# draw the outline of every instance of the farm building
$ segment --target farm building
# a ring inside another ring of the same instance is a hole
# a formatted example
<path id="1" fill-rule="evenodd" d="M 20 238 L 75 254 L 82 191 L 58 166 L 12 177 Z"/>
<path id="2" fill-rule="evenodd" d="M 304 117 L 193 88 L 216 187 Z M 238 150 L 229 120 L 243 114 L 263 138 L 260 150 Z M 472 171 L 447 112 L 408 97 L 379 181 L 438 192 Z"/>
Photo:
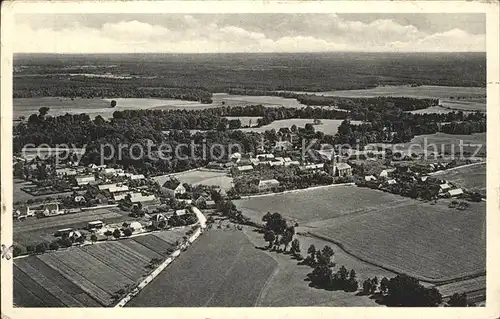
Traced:
<path id="1" fill-rule="evenodd" d="M 85 185 L 96 182 L 95 181 L 95 176 L 93 175 L 86 175 L 82 176 L 79 176 L 75 177 L 75 182 L 76 180 L 77 185 L 82 186 L 80 185 Z"/>
<path id="2" fill-rule="evenodd" d="M 239 172 L 249 171 L 253 170 L 253 166 L 251 165 L 246 165 L 242 166 L 238 166 L 237 168 Z"/>
<path id="3" fill-rule="evenodd" d="M 370 181 L 376 181 L 377 179 L 375 176 L 371 175 L 367 176 L 365 176 L 365 181 L 369 182 Z"/>
<path id="4" fill-rule="evenodd" d="M 451 189 L 451 187 L 448 183 L 444 183 L 440 185 L 440 193 L 443 193 Z"/>
<path id="5" fill-rule="evenodd" d="M 182 183 L 177 180 L 173 179 L 168 179 L 162 186 L 163 189 L 164 187 L 164 191 L 169 193 L 170 195 L 175 197 L 177 195 L 186 193 L 186 190 Z"/>
<path id="6" fill-rule="evenodd" d="M 111 193 L 116 193 L 129 191 L 129 189 L 127 185 L 116 186 L 116 185 L 107 189 Z"/>
<path id="7" fill-rule="evenodd" d="M 260 180 L 258 186 L 259 190 L 262 191 L 270 190 L 276 188 L 280 185 L 279 181 L 275 179 L 272 179 L 268 180 Z"/>
<path id="8" fill-rule="evenodd" d="M 145 179 L 145 176 L 142 174 L 133 174 L 135 175 L 131 175 L 129 178 L 132 180 L 140 180 Z"/>
<path id="9" fill-rule="evenodd" d="M 57 176 L 74 176 L 78 173 L 77 172 L 75 169 L 67 168 L 62 168 L 60 169 L 56 169 L 55 171 Z"/>
<path id="10" fill-rule="evenodd" d="M 150 202 L 156 200 L 156 199 L 155 195 L 144 195 L 141 193 L 131 193 L 130 196 L 130 201 L 133 203 L 137 203 L 142 202 L 140 203 L 146 202 Z"/>
<path id="11" fill-rule="evenodd" d="M 346 177 L 352 175 L 352 168 L 349 164 L 345 163 L 336 163 L 333 168 L 334 176 Z"/>
<path id="12" fill-rule="evenodd" d="M 460 189 L 452 189 L 450 190 L 445 194 L 449 197 L 456 197 L 461 195 L 464 194 L 463 190 L 459 188 Z"/>

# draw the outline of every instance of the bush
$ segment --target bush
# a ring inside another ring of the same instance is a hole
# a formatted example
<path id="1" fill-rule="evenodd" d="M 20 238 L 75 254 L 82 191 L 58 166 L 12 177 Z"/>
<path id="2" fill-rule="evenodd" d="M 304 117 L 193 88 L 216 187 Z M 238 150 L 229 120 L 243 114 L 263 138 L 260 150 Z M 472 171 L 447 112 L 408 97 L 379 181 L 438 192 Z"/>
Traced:
<path id="1" fill-rule="evenodd" d="M 71 247 L 73 243 L 72 242 L 69 238 L 65 237 L 67 238 L 63 238 L 59 240 L 59 244 L 61 248 L 62 247 L 66 248 Z"/>
<path id="2" fill-rule="evenodd" d="M 131 236 L 133 232 L 130 228 L 127 228 L 123 231 L 124 235 L 125 236 Z M 116 237 L 117 238 L 120 236 Z"/>
<path id="3" fill-rule="evenodd" d="M 22 247 L 18 246 L 14 245 L 16 246 L 13 246 L 13 256 L 16 257 L 23 254 L 23 250 Z"/>
<path id="4" fill-rule="evenodd" d="M 118 239 L 119 238 L 121 237 L 121 233 L 119 229 L 115 229 L 112 234 L 114 238 Z"/>
<path id="5" fill-rule="evenodd" d="M 36 246 L 35 251 L 36 253 L 41 254 L 45 253 L 47 249 L 48 248 L 46 243 L 40 243 Z"/>
<path id="6" fill-rule="evenodd" d="M 56 241 L 54 241 L 50 243 L 49 248 L 51 250 L 58 250 L 60 247 L 59 243 Z"/>
<path id="7" fill-rule="evenodd" d="M 34 246 L 30 244 L 31 245 L 27 245 L 26 248 L 27 253 L 30 254 L 34 253 L 35 249 L 35 247 Z"/>

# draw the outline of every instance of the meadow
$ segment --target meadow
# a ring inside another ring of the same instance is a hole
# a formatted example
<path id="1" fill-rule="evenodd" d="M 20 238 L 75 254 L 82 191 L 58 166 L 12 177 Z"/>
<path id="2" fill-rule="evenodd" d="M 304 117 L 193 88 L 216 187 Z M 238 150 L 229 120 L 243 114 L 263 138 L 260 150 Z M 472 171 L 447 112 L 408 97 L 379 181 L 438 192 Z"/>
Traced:
<path id="1" fill-rule="evenodd" d="M 448 297 L 456 293 L 467 293 L 479 291 L 486 289 L 486 276 L 481 276 L 473 278 L 467 280 L 456 282 L 451 283 L 437 286 L 437 288 L 444 297 Z"/>
<path id="2" fill-rule="evenodd" d="M 227 171 L 219 171 L 203 169 L 198 169 L 194 170 L 166 175 L 162 175 L 153 177 L 153 178 L 159 185 L 162 185 L 172 176 L 176 178 L 181 182 L 190 184 L 194 186 L 199 185 L 215 186 L 220 187 L 227 190 L 231 188 L 233 180 L 232 177 L 229 177 Z"/>
<path id="3" fill-rule="evenodd" d="M 206 233 L 185 252 L 178 257 L 168 270 L 163 272 L 125 306 L 130 307 L 250 307 L 254 306 L 267 280 L 272 273 L 276 265 L 273 259 L 255 248 L 241 231 L 233 230 L 214 230 Z"/>
<path id="4" fill-rule="evenodd" d="M 486 163 L 479 164 L 465 167 L 459 167 L 454 169 L 441 172 L 437 172 L 432 175 L 437 177 L 451 182 L 461 187 L 465 188 L 469 190 L 476 191 L 485 194 L 486 192 L 486 176 L 487 172 L 486 167 Z"/>
<path id="5" fill-rule="evenodd" d="M 294 125 L 298 127 L 305 127 L 307 123 L 313 124 L 314 119 L 287 119 L 285 120 L 278 120 L 266 125 L 260 127 L 246 128 L 241 129 L 241 131 L 252 132 L 264 132 L 273 129 L 277 131 L 281 128 L 289 128 Z M 344 120 L 320 119 L 321 123 L 313 126 L 316 131 L 320 131 L 325 134 L 334 135 L 338 133 L 338 128 Z M 363 122 L 353 120 L 350 124 L 360 124 Z"/>
<path id="6" fill-rule="evenodd" d="M 121 291 L 138 283 L 148 272 L 147 267 L 153 258 L 164 258 L 167 254 L 166 250 L 175 246 L 155 234 L 146 235 L 117 241 L 98 243 L 91 245 L 50 252 L 40 255 L 14 259 L 14 302 L 17 306 L 28 307 L 91 307 L 111 306 L 115 302 Z M 181 241 L 183 234 L 177 232 L 171 237 Z"/>

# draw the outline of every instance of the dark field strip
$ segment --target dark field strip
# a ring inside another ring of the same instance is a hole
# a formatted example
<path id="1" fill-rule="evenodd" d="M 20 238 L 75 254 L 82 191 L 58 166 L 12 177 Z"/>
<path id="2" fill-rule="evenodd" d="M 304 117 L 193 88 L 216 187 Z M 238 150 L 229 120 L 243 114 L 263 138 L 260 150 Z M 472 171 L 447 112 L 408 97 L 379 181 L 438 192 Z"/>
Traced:
<path id="1" fill-rule="evenodd" d="M 18 307 L 46 307 L 46 305 L 41 299 L 37 297 L 27 289 L 18 281 L 14 274 L 13 287 L 13 300 L 14 304 Z"/>
<path id="2" fill-rule="evenodd" d="M 24 259 L 20 259 L 16 261 L 16 267 L 22 271 L 28 276 L 36 282 L 43 287 L 51 294 L 66 306 L 71 307 L 80 307 L 84 305 L 61 289 L 55 282 L 48 278 L 42 273 L 31 265 L 30 265 L 28 261 Z"/>
<path id="3" fill-rule="evenodd" d="M 73 269 L 58 259 L 53 256 L 55 254 L 46 254 L 38 257 L 43 261 L 49 266 L 55 269 L 78 286 L 88 294 L 96 298 L 101 304 L 105 305 L 109 305 L 112 301 L 111 295 L 90 281 L 84 276 L 77 272 Z"/>
<path id="4" fill-rule="evenodd" d="M 55 297 L 48 291 L 43 287 L 37 283 L 25 273 L 20 269 L 16 266 L 13 266 L 13 272 L 14 278 L 19 281 L 19 283 L 32 293 L 35 296 L 44 302 L 44 306 L 49 307 L 65 307 L 64 303 L 63 303 Z"/>
<path id="5" fill-rule="evenodd" d="M 139 243 L 152 250 L 161 255 L 165 255 L 168 248 L 174 247 L 173 246 L 159 238 L 155 236 L 147 235 L 144 236 L 139 236 L 134 238 L 135 241 Z"/>
<path id="6" fill-rule="evenodd" d="M 183 253 L 151 283 L 127 304 L 128 307 L 185 307 L 226 306 L 241 307 L 254 305 L 267 279 L 276 265 L 275 261 L 264 253 L 256 249 L 242 232 L 212 230 L 202 235 L 187 251 Z"/>
<path id="7" fill-rule="evenodd" d="M 160 232 L 152 234 L 152 235 L 157 237 L 166 242 L 172 245 L 175 245 L 177 241 L 179 241 L 182 239 L 183 235 L 172 231 L 162 231 L 164 232 Z"/>
<path id="8" fill-rule="evenodd" d="M 151 259 L 146 256 L 143 255 L 138 253 L 132 249 L 123 244 L 119 241 L 117 241 L 112 244 L 114 244 L 113 248 L 116 249 L 117 253 L 124 254 L 133 258 L 137 258 L 138 262 L 139 260 L 146 264 L 150 262 Z"/>
<path id="9" fill-rule="evenodd" d="M 154 258 L 161 258 L 162 256 L 156 252 L 150 249 L 136 241 L 132 239 L 128 240 L 126 240 L 120 241 L 120 243 L 137 252 L 137 253 L 150 259 L 150 260 Z"/>
<path id="10" fill-rule="evenodd" d="M 102 263 L 105 264 L 120 274 L 135 282 L 140 278 L 141 274 L 137 270 L 137 265 L 130 264 L 125 260 L 117 256 L 111 256 L 102 251 L 98 250 L 98 246 L 103 246 L 101 245 L 93 245 L 91 246 L 86 246 L 82 247 L 83 251 Z"/>
<path id="11" fill-rule="evenodd" d="M 43 262 L 43 261 L 36 257 L 29 257 L 25 259 L 35 268 L 58 285 L 65 293 L 71 295 L 85 306 L 88 307 L 101 307 L 102 305 L 90 296 L 83 290 L 73 282 L 69 280 L 56 270 Z"/>

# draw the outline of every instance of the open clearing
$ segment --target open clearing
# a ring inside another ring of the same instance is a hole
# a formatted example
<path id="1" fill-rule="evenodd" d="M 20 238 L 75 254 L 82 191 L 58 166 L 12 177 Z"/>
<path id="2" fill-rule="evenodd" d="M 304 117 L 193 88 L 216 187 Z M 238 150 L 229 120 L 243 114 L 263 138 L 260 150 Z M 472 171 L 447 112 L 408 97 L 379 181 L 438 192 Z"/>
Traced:
<path id="1" fill-rule="evenodd" d="M 343 186 L 328 187 L 289 193 L 249 198 L 235 201 L 236 206 L 258 223 L 266 212 L 278 212 L 290 220 L 297 220 L 304 230 L 338 244 L 352 255 L 395 272 L 406 273 L 427 282 L 440 282 L 483 272 L 485 268 L 485 222 L 486 208 L 485 203 L 471 203 L 471 207 L 464 211 L 448 208 L 449 200 L 441 200 L 434 205 L 371 189 Z"/>
<path id="2" fill-rule="evenodd" d="M 276 262 L 270 257 L 253 246 L 243 232 L 234 230 L 211 230 L 206 233 L 185 252 L 178 257 L 167 270 L 163 272 L 126 305 L 130 307 L 247 307 L 254 306 L 266 282 L 276 266 Z"/>
<path id="3" fill-rule="evenodd" d="M 481 164 L 464 167 L 459 167 L 455 169 L 439 172 L 432 174 L 437 177 L 451 182 L 466 189 L 476 191 L 485 194 L 486 192 L 486 162 Z"/>
<path id="4" fill-rule="evenodd" d="M 252 127 L 257 125 L 258 123 L 258 119 L 262 118 L 261 117 L 243 116 L 227 116 L 225 117 L 229 120 L 233 120 L 238 119 L 241 121 L 241 125 L 243 126 L 247 126 Z"/>
<path id="5" fill-rule="evenodd" d="M 262 222 L 262 217 L 268 212 L 278 212 L 288 219 L 297 221 L 301 224 L 311 222 L 319 222 L 347 214 L 354 214 L 384 207 L 390 207 L 396 203 L 401 202 L 407 202 L 408 199 L 392 194 L 381 192 L 376 192 L 367 188 L 358 188 L 354 186 L 332 185 L 315 189 L 309 189 L 285 193 L 253 197 L 233 201 L 237 208 L 242 210 L 245 216 L 249 217 L 256 222 Z"/>
<path id="6" fill-rule="evenodd" d="M 289 119 L 285 120 L 278 120 L 266 125 L 259 127 L 252 128 L 248 128 L 240 129 L 243 131 L 264 132 L 267 130 L 275 129 L 277 131 L 281 128 L 289 128 L 294 125 L 298 127 L 305 127 L 306 124 L 310 123 L 312 124 L 314 120 L 312 119 Z M 343 121 L 344 120 L 320 119 L 321 124 L 314 125 L 315 130 L 323 132 L 325 134 L 334 135 L 338 132 L 338 128 Z M 351 124 L 361 124 L 361 121 L 351 121 Z"/>
<path id="7" fill-rule="evenodd" d="M 189 171 L 153 177 L 154 180 L 160 185 L 162 185 L 172 176 L 176 177 L 179 181 L 183 183 L 187 183 L 193 185 L 200 185 L 217 186 L 227 190 L 231 188 L 233 183 L 233 178 L 229 176 L 227 172 L 223 171 L 208 170 L 202 169 L 198 169 Z"/>
<path id="8" fill-rule="evenodd" d="M 149 264 L 152 258 L 162 258 L 165 254 L 164 250 L 173 246 L 169 243 L 161 240 L 159 236 L 150 234 L 129 239 L 101 243 L 51 252 L 40 255 L 15 259 L 14 264 L 14 302 L 17 306 L 28 307 L 38 306 L 53 307 L 90 307 L 109 306 L 115 301 L 114 297 L 120 289 L 124 289 L 128 286 L 137 284 L 149 271 L 144 267 Z M 177 239 L 182 239 L 182 234 L 176 233 Z M 31 294 L 27 295 L 24 290 L 29 290 Z M 153 242 L 155 247 L 150 247 Z"/>

